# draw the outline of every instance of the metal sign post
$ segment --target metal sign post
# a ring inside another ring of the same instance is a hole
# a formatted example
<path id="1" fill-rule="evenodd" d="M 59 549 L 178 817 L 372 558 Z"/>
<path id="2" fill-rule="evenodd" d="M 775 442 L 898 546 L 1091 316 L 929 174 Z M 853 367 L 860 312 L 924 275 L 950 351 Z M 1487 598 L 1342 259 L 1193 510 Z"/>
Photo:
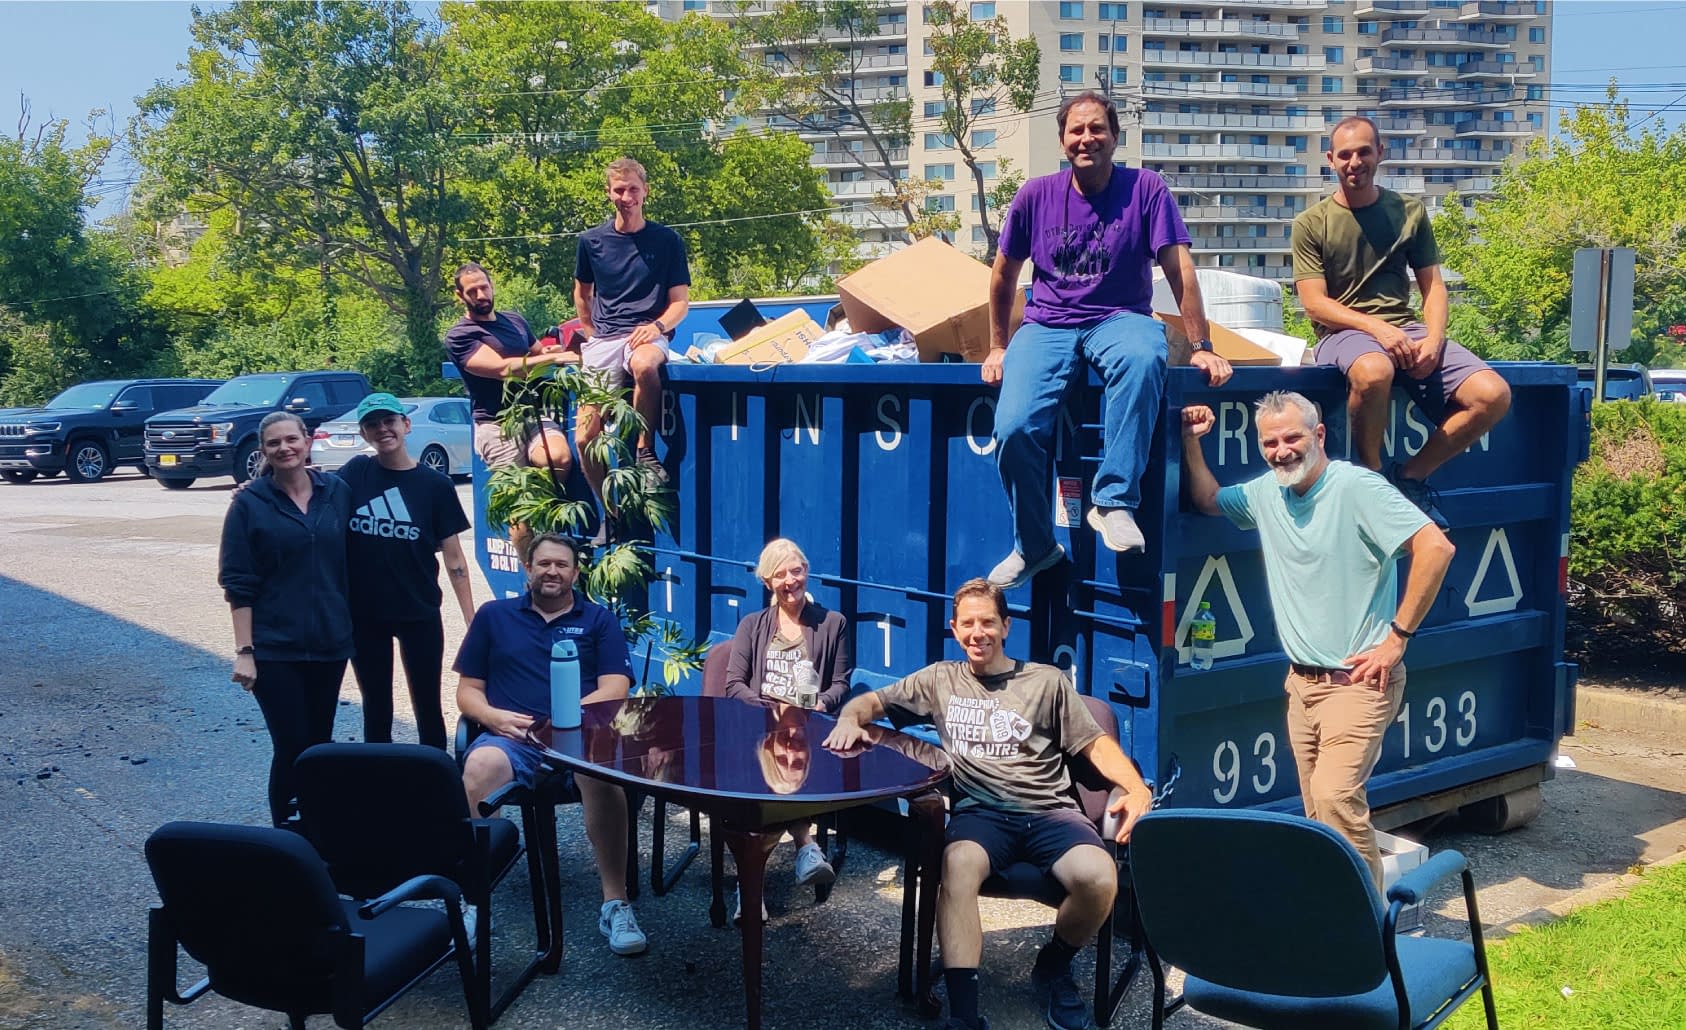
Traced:
<path id="1" fill-rule="evenodd" d="M 1635 263 L 1635 251 L 1631 248 L 1580 248 L 1574 254 L 1570 343 L 1572 351 L 1593 354 L 1595 402 L 1603 400 L 1611 341 L 1615 341 L 1617 349 L 1626 349 L 1631 337 Z"/>

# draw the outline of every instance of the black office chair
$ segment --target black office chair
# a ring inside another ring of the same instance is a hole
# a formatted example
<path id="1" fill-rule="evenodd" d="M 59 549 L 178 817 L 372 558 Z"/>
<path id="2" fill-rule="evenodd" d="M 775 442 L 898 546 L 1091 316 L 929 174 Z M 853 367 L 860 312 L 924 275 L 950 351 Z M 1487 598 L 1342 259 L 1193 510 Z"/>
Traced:
<path id="1" fill-rule="evenodd" d="M 328 743 L 308 748 L 294 764 L 302 830 L 324 861 L 339 892 L 355 898 L 372 898 L 415 876 L 433 874 L 451 878 L 480 913 L 475 935 L 477 984 L 490 1021 L 496 1020 L 543 965 L 550 948 L 551 927 L 546 910 L 545 886 L 537 850 L 527 853 L 537 942 L 534 957 L 501 995 L 494 1000 L 491 987 L 490 897 L 493 888 L 513 870 L 524 851 L 515 827 L 506 819 L 471 819 L 459 770 L 450 757 L 435 748 L 409 744 Z"/>
<path id="2" fill-rule="evenodd" d="M 1136 907 L 1127 849 L 1116 844 L 1114 820 L 1106 814 L 1114 786 L 1085 760 L 1072 760 L 1071 769 L 1081 809 L 1096 825 L 1102 841 L 1118 866 L 1118 887 L 1113 909 L 1097 933 L 1093 1009 L 1095 1024 L 1104 1027 L 1111 1024 L 1145 959 L 1144 939 Z M 980 887 L 980 897 L 1033 900 L 1057 909 L 1067 895 L 1057 880 L 1030 863 L 1019 862 L 989 877 Z M 1097 697 L 1083 696 L 1082 700 L 1104 732 L 1118 740 L 1117 720 L 1109 705 Z M 904 968 L 911 960 L 915 893 L 910 887 L 904 891 L 902 954 Z M 1115 936 L 1125 938 L 1128 954 L 1123 968 L 1115 980 L 1111 976 Z M 919 1001 L 921 1013 L 934 1018 L 940 1011 L 940 1004 L 932 994 Z M 909 869 L 904 867 L 904 883 L 911 883 Z"/>
<path id="3" fill-rule="evenodd" d="M 453 957 L 457 958 L 472 1027 L 479 1030 L 486 1025 L 462 917 L 460 890 L 448 878 L 418 875 L 366 904 L 343 900 L 311 845 L 296 833 L 272 828 L 172 821 L 146 841 L 145 854 L 162 902 L 149 912 L 147 996 L 148 1030 L 163 1030 L 163 1002 L 186 1006 L 211 991 L 238 1002 L 286 1014 L 293 1029 L 304 1028 L 308 1015 L 331 1014 L 337 1026 L 353 1030 L 367 1024 L 405 992 Z M 207 969 L 207 977 L 183 992 L 176 985 L 178 944 Z M 397 907 L 402 901 L 441 899 L 447 910 Z"/>

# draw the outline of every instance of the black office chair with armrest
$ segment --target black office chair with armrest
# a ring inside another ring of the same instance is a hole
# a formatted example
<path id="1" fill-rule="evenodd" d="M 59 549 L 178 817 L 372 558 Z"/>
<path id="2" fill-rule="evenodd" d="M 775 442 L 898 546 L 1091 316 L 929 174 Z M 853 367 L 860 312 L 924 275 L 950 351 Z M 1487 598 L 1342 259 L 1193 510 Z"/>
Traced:
<path id="1" fill-rule="evenodd" d="M 527 852 L 536 939 L 535 955 L 499 997 L 493 999 L 491 985 L 490 901 L 492 889 L 514 869 L 524 851 L 515 827 L 506 819 L 471 819 L 459 770 L 450 757 L 435 748 L 409 744 L 328 743 L 308 748 L 295 763 L 301 828 L 328 866 L 329 873 L 340 893 L 362 899 L 375 897 L 418 875 L 442 875 L 456 883 L 480 915 L 475 928 L 477 984 L 490 1021 L 495 1021 L 544 964 L 551 946 L 544 879 L 538 850 Z"/>
<path id="2" fill-rule="evenodd" d="M 417 876 L 364 905 L 340 898 L 321 858 L 298 833 L 272 828 L 172 821 L 159 829 L 146 841 L 145 854 L 162 902 L 149 912 L 147 994 L 148 1030 L 162 1030 L 164 1001 L 185 1006 L 212 992 L 247 1005 L 287 1014 L 291 1027 L 300 1030 L 310 1015 L 328 1014 L 345 1030 L 361 1028 L 453 956 L 457 959 L 472 1027 L 479 1030 L 487 1025 L 462 916 L 460 889 L 444 876 Z M 208 970 L 206 978 L 183 992 L 176 985 L 178 945 Z M 447 911 L 398 907 L 403 901 L 442 900 Z"/>

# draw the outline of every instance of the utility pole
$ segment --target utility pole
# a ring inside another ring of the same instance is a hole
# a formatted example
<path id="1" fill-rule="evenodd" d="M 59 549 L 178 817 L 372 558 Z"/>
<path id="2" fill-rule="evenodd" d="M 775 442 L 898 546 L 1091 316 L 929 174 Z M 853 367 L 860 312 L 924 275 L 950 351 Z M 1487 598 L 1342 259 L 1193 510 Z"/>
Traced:
<path id="1" fill-rule="evenodd" d="M 1117 21 L 1112 21 L 1109 27 L 1108 54 L 1108 63 L 1105 70 L 1097 69 L 1096 74 L 1101 93 L 1110 99 L 1114 68 L 1117 38 Z"/>

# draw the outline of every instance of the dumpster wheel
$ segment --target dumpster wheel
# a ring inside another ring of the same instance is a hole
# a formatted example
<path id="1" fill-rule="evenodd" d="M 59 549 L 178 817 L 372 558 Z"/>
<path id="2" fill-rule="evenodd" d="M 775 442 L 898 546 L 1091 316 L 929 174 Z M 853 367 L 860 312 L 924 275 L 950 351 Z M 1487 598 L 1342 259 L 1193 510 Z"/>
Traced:
<path id="1" fill-rule="evenodd" d="M 1466 826 L 1477 832 L 1494 835 L 1510 831 L 1525 825 L 1537 817 L 1543 809 L 1543 795 L 1539 785 L 1531 785 L 1508 793 L 1481 800 L 1461 807 L 1459 813 Z"/>

